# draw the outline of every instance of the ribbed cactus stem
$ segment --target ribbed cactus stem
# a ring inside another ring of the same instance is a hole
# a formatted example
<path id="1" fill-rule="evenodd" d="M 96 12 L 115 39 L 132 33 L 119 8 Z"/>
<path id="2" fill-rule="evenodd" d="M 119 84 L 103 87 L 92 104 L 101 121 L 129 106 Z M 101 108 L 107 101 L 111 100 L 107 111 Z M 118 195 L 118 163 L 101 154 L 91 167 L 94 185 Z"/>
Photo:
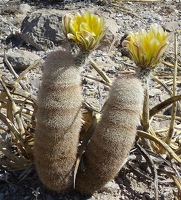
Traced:
<path id="1" fill-rule="evenodd" d="M 83 156 L 83 168 L 79 167 L 79 168 L 76 180 L 76 189 L 85 194 L 92 194 L 96 191 L 100 190 L 107 182 L 111 180 L 116 176 L 123 164 L 126 158 L 135 139 L 137 127 L 140 119 L 140 115 L 142 112 L 144 93 L 141 81 L 134 76 L 126 75 L 115 80 L 111 89 L 110 94 L 101 118 Z"/>
<path id="2" fill-rule="evenodd" d="M 34 149 L 35 165 L 40 179 L 47 188 L 57 192 L 63 193 L 71 188 L 73 184 L 73 174 L 77 151 L 78 146 L 79 134 L 81 127 L 81 107 L 82 99 L 81 80 L 78 69 L 75 65 L 76 58 L 73 57 L 71 53 L 64 51 L 58 51 L 50 54 L 47 58 L 44 64 L 44 68 L 41 86 L 38 95 L 38 100 L 37 123 L 35 134 L 35 142 Z"/>

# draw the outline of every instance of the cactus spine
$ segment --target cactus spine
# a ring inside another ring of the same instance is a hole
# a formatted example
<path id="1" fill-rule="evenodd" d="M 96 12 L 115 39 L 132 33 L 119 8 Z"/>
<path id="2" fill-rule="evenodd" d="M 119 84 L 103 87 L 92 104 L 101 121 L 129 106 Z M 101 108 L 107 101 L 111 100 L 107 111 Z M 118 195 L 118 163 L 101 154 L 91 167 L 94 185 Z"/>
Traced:
<path id="1" fill-rule="evenodd" d="M 73 183 L 73 173 L 78 144 L 79 134 L 81 127 L 81 114 L 80 110 L 82 101 L 81 82 L 80 76 L 78 70 L 75 65 L 75 59 L 69 52 L 63 51 L 58 51 L 50 54 L 45 61 L 41 87 L 38 96 L 37 124 L 35 134 L 35 143 L 34 150 L 35 164 L 40 180 L 47 188 L 57 192 L 64 192 L 70 189 Z"/>
<path id="2" fill-rule="evenodd" d="M 84 169 L 79 168 L 76 181 L 76 187 L 81 193 L 88 194 L 92 194 L 96 191 L 100 189 L 110 180 L 114 178 L 119 171 L 122 166 L 125 159 L 134 141 L 137 127 L 142 109 L 144 94 L 143 88 L 140 80 L 133 76 L 128 75 L 121 78 L 117 78 L 114 83 L 110 92 L 110 96 L 105 106 L 100 122 L 99 122 L 83 156 L 83 163 Z"/>

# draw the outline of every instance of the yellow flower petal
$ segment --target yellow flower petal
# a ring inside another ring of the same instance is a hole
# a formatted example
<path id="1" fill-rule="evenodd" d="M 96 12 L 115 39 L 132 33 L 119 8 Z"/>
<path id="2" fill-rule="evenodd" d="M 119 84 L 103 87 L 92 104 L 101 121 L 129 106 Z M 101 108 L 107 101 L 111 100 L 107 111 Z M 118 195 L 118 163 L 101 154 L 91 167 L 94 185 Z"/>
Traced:
<path id="1" fill-rule="evenodd" d="M 105 24 L 103 19 L 96 15 L 92 14 L 91 14 L 88 12 L 82 13 L 84 14 L 79 13 L 72 15 L 74 14 L 68 14 L 64 16 L 62 21 L 63 31 L 65 35 L 68 39 L 72 39 L 74 41 L 79 45 L 85 50 L 91 50 L 97 47 L 101 40 L 105 34 L 107 30 L 105 27 Z"/>
<path id="2" fill-rule="evenodd" d="M 160 57 L 163 55 L 166 50 L 168 46 L 168 42 L 169 34 L 163 30 L 163 29 L 160 25 L 156 24 L 152 24 L 149 30 L 147 31 L 142 29 L 137 31 L 136 33 L 130 33 L 127 37 L 123 42 L 123 46 L 127 47 L 132 57 L 136 64 L 142 68 L 154 68 L 159 61 Z"/>
<path id="3" fill-rule="evenodd" d="M 84 32 L 88 32 L 90 35 L 95 36 L 95 34 L 90 28 L 88 25 L 88 23 L 87 25 L 84 21 L 82 24 L 81 22 L 79 29 L 81 34 L 82 33 L 83 35 Z"/>

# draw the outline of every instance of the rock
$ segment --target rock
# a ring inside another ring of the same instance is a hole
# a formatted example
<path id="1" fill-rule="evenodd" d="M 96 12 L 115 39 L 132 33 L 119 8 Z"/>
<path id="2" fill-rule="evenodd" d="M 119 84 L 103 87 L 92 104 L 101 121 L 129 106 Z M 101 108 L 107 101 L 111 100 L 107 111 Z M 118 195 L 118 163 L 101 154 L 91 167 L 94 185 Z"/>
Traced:
<path id="1" fill-rule="evenodd" d="M 164 19 L 159 15 L 153 15 L 153 19 L 157 20 L 158 21 L 162 21 Z"/>
<path id="2" fill-rule="evenodd" d="M 25 69 L 31 64 L 35 61 L 41 58 L 37 55 L 33 53 L 26 51 L 22 50 L 18 50 L 14 52 L 7 53 L 7 58 L 8 60 L 11 64 L 15 70 L 23 70 Z"/>
<path id="3" fill-rule="evenodd" d="M 162 102 L 171 97 L 170 96 L 168 93 L 166 93 L 162 92 L 162 95 L 160 97 L 160 101 Z"/>
<path id="4" fill-rule="evenodd" d="M 50 9 L 51 10 L 40 10 L 33 12 L 24 19 L 21 28 L 20 38 L 25 42 L 34 47 L 38 50 L 45 50 L 50 49 L 55 46 L 53 45 L 62 42 L 65 37 L 62 30 L 61 26 L 62 16 L 67 13 L 66 12 L 66 11 Z"/>
<path id="5" fill-rule="evenodd" d="M 17 27 L 12 24 L 14 23 L 9 22 L 12 20 L 7 20 L 5 17 L 1 16 L 1 13 L 0 16 L 0 35 L 3 33 L 7 36 L 19 30 L 18 29 Z"/>
<path id="6" fill-rule="evenodd" d="M 167 127 L 168 127 L 168 125 L 170 121 L 171 120 L 164 120 L 164 119 L 160 121 L 159 124 L 159 129 L 163 129 Z"/>
<path id="7" fill-rule="evenodd" d="M 106 18 L 105 21 L 106 25 L 108 28 L 107 32 L 106 33 L 101 42 L 100 47 L 99 45 L 98 49 L 105 51 L 109 50 L 110 46 L 110 45 L 114 45 L 115 41 L 116 41 L 116 37 L 118 32 L 118 26 L 116 22 L 115 21 L 115 20 L 108 18 Z"/>
<path id="8" fill-rule="evenodd" d="M 155 88 L 151 88 L 149 92 L 149 96 L 152 97 L 154 97 L 156 95 L 161 95 L 162 91 L 159 89 Z"/>
<path id="9" fill-rule="evenodd" d="M 116 181 L 110 181 L 104 186 L 105 187 L 101 189 L 101 192 L 105 192 L 110 193 L 114 191 L 115 192 L 119 191 L 119 189 L 120 189 L 118 184 L 116 183 L 114 182 Z"/>
<path id="10" fill-rule="evenodd" d="M 27 13 L 31 11 L 31 6 L 30 6 L 27 4 L 20 4 L 19 9 L 19 10 L 22 15 L 26 15 Z"/>
<path id="11" fill-rule="evenodd" d="M 114 20 L 110 18 L 106 18 L 105 21 L 106 25 L 113 35 L 114 36 L 116 36 L 118 32 L 118 26 L 115 20 Z"/>
<path id="12" fill-rule="evenodd" d="M 167 22 L 163 27 L 166 31 L 170 32 L 175 31 L 179 29 L 179 22 L 171 21 L 172 22 Z"/>
<path id="13" fill-rule="evenodd" d="M 114 66 L 112 66 L 105 72 L 111 74 L 115 74 L 116 72 L 116 67 Z"/>

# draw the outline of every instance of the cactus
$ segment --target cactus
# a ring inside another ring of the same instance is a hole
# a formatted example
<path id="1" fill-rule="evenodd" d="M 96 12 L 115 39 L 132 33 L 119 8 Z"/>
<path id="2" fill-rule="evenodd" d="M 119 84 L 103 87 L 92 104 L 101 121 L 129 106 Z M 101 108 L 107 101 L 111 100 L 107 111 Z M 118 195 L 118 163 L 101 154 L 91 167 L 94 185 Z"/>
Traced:
<path id="1" fill-rule="evenodd" d="M 123 77 L 116 79 L 114 83 L 110 92 L 110 96 L 105 106 L 100 122 L 99 122 L 83 156 L 83 168 L 79 167 L 79 168 L 76 180 L 76 189 L 84 194 L 92 194 L 102 188 L 105 184 L 116 176 L 122 166 L 129 151 L 135 139 L 136 131 L 142 109 L 144 94 L 143 88 L 140 80 L 133 76 L 128 75 Z"/>
<path id="2" fill-rule="evenodd" d="M 73 173 L 76 157 L 78 145 L 79 134 L 81 127 L 81 105 L 82 101 L 81 82 L 80 76 L 77 68 L 75 65 L 76 59 L 69 52 L 63 51 L 58 51 L 50 54 L 47 58 L 44 64 L 44 70 L 42 80 L 42 82 L 38 96 L 37 126 L 35 132 L 35 138 L 34 153 L 36 170 L 42 183 L 49 189 L 54 191 L 63 193 L 71 189 L 73 182 Z"/>

